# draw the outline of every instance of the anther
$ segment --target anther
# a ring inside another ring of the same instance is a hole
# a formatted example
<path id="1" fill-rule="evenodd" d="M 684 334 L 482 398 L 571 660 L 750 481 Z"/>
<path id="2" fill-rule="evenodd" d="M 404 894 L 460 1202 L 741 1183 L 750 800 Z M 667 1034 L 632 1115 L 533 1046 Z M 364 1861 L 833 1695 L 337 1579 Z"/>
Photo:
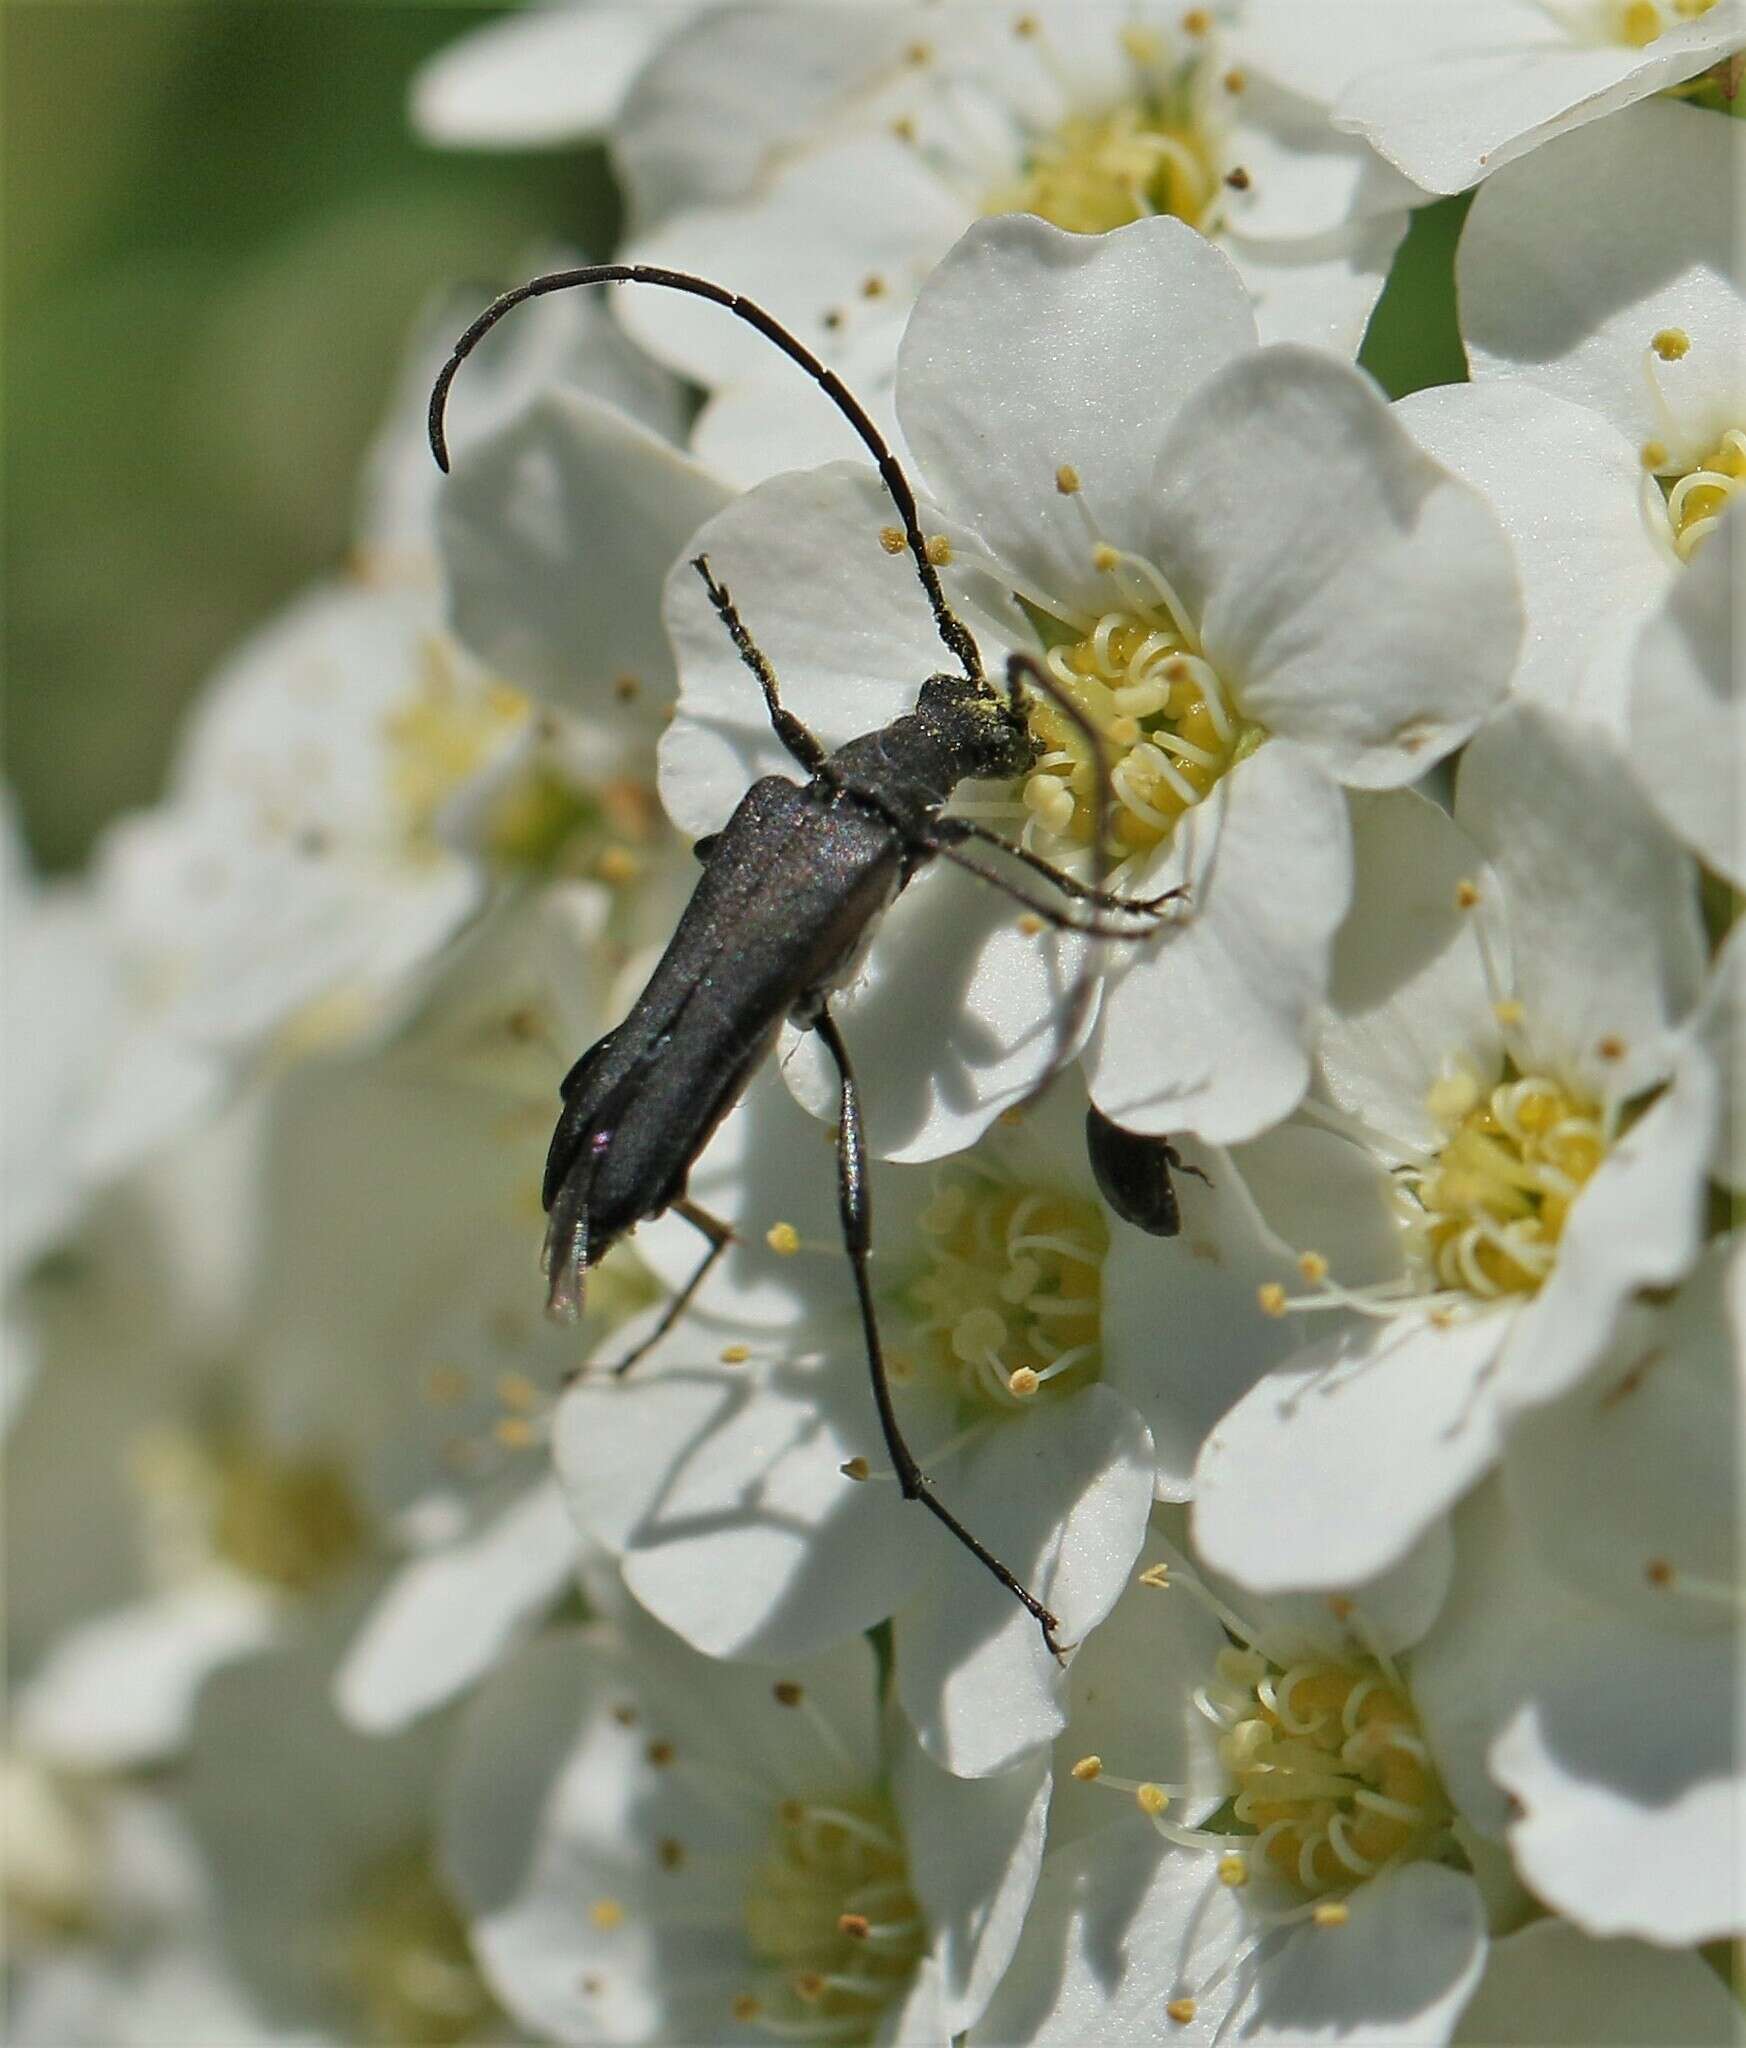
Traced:
<path id="1" fill-rule="evenodd" d="M 1492 1004 L 1493 1014 L 1497 1022 L 1506 1028 L 1512 1028 L 1522 1023 L 1525 1014 L 1524 1007 L 1518 999 L 1504 999 Z"/>
<path id="2" fill-rule="evenodd" d="M 1608 1034 L 1598 1041 L 1596 1049 L 1599 1058 L 1609 1062 L 1617 1062 L 1623 1058 L 1627 1050 L 1626 1042 L 1615 1034 Z"/>
<path id="3" fill-rule="evenodd" d="M 1081 1758 L 1071 1766 L 1071 1776 L 1076 1780 L 1083 1783 L 1093 1782 L 1102 1774 L 1103 1766 L 1101 1757 L 1093 1754 Z"/>
<path id="4" fill-rule="evenodd" d="M 1240 1854 L 1230 1853 L 1221 1857 L 1217 1866 L 1219 1881 L 1228 1888 L 1236 1889 L 1248 1884 L 1250 1872 L 1246 1858 Z"/>
<path id="5" fill-rule="evenodd" d="M 1077 470 L 1072 464 L 1064 463 L 1058 466 L 1055 475 L 1055 486 L 1059 494 L 1066 496 L 1076 494 L 1081 488 L 1081 479 Z"/>
<path id="6" fill-rule="evenodd" d="M 761 2002 L 753 1994 L 741 1993 L 734 1997 L 730 2005 L 730 2013 L 733 2019 L 742 2024 L 749 2024 L 756 2021 L 762 2010 Z"/>
<path id="7" fill-rule="evenodd" d="M 1211 27 L 1210 17 L 1205 9 L 1197 7 L 1186 11 L 1182 18 L 1181 25 L 1185 33 L 1194 36 L 1205 36 Z"/>
<path id="8" fill-rule="evenodd" d="M 1329 1263 L 1325 1256 L 1314 1250 L 1306 1250 L 1300 1254 L 1297 1262 L 1299 1271 L 1306 1283 L 1316 1285 L 1326 1280 L 1329 1273 Z"/>
<path id="9" fill-rule="evenodd" d="M 1139 1785 L 1135 1792 L 1135 1800 L 1142 1811 L 1154 1818 L 1164 1814 L 1169 1804 L 1169 1796 L 1163 1787 L 1154 1782 L 1147 1781 Z"/>
<path id="10" fill-rule="evenodd" d="M 1021 1367 L 1014 1370 L 1007 1378 L 1007 1389 L 1014 1397 L 1023 1400 L 1035 1395 L 1042 1383 L 1037 1371 L 1027 1367 Z"/>
<path id="11" fill-rule="evenodd" d="M 1224 74 L 1223 83 L 1225 90 L 1232 95 L 1238 95 L 1246 89 L 1247 83 L 1246 73 L 1234 68 Z"/>
<path id="12" fill-rule="evenodd" d="M 642 686 L 640 679 L 632 673 L 622 673 L 614 679 L 612 686 L 613 693 L 620 702 L 631 702 L 640 693 Z"/>
<path id="13" fill-rule="evenodd" d="M 1645 1576 L 1649 1584 L 1659 1589 L 1664 1589 L 1672 1585 L 1675 1576 L 1674 1569 L 1670 1561 L 1664 1558 L 1655 1558 L 1647 1561 L 1645 1568 Z"/>
<path id="14" fill-rule="evenodd" d="M 882 296 L 886 289 L 885 280 L 877 273 L 870 273 L 863 281 L 860 288 L 863 297 L 871 300 Z"/>
<path id="15" fill-rule="evenodd" d="M 1226 174 L 1223 181 L 1227 187 L 1240 192 L 1249 190 L 1253 182 L 1250 173 L 1239 164 Z"/>
<path id="16" fill-rule="evenodd" d="M 894 556 L 904 553 L 907 543 L 906 535 L 899 526 L 886 526 L 880 529 L 879 537 L 880 545 L 886 553 Z"/>
<path id="17" fill-rule="evenodd" d="M 529 1448 L 537 1441 L 537 1434 L 533 1426 L 524 1416 L 504 1416 L 493 1425 L 492 1436 L 502 1448 L 514 1450 Z"/>
<path id="18" fill-rule="evenodd" d="M 907 45 L 904 54 L 905 61 L 914 66 L 924 66 L 932 60 L 933 54 L 932 47 L 924 41 L 919 40 Z"/>
<path id="19" fill-rule="evenodd" d="M 675 1752 L 673 1744 L 669 1741 L 658 1739 L 647 1744 L 645 1752 L 647 1763 L 656 1768 L 664 1768 L 673 1762 Z"/>
<path id="20" fill-rule="evenodd" d="M 1288 1299 L 1284 1288 L 1279 1282 L 1266 1282 L 1257 1287 L 1257 1299 L 1261 1311 L 1270 1317 L 1281 1318 L 1287 1313 Z"/>
<path id="21" fill-rule="evenodd" d="M 1043 919 L 1033 912 L 1026 912 L 1017 919 L 1017 928 L 1021 935 L 1027 937 L 1035 937 L 1041 935 L 1046 928 Z"/>
<path id="22" fill-rule="evenodd" d="M 1663 362 L 1681 361 L 1691 348 L 1690 336 L 1684 329 L 1666 328 L 1657 332 L 1652 338 L 1651 347 Z"/>
<path id="23" fill-rule="evenodd" d="M 948 566 L 953 561 L 953 552 L 950 541 L 944 536 L 937 535 L 927 538 L 925 545 L 925 552 L 928 562 L 936 568 Z"/>
<path id="24" fill-rule="evenodd" d="M 1094 568 L 1101 572 L 1108 572 L 1118 565 L 1121 559 L 1120 551 L 1105 541 L 1096 545 L 1092 552 L 1092 560 Z"/>
<path id="25" fill-rule="evenodd" d="M 723 1347 L 719 1355 L 720 1362 L 725 1365 L 739 1365 L 747 1362 L 751 1354 L 748 1346 L 737 1342 Z"/>
<path id="26" fill-rule="evenodd" d="M 1664 443 L 1656 440 L 1649 440 L 1642 444 L 1639 454 L 1641 463 L 1644 469 L 1651 472 L 1659 471 L 1671 461 L 1670 452 Z"/>
<path id="27" fill-rule="evenodd" d="M 624 1922 L 625 1909 L 618 1900 L 609 1897 L 597 1900 L 590 1909 L 590 1918 L 594 1926 L 602 1932 L 615 1930 Z"/>
<path id="28" fill-rule="evenodd" d="M 1015 18 L 1012 25 L 1012 34 L 1021 39 L 1033 38 L 1038 34 L 1040 25 L 1036 16 L 1026 13 Z"/>
<path id="29" fill-rule="evenodd" d="M 871 1476 L 871 1466 L 864 1456 L 857 1455 L 838 1467 L 841 1475 L 853 1481 L 860 1482 L 868 1480 Z"/>
<path id="30" fill-rule="evenodd" d="M 1194 2020 L 1197 2010 L 1197 2003 L 1192 1997 L 1184 1997 L 1170 2000 L 1166 2007 L 1166 2013 L 1173 2022 L 1182 2025 L 1188 2025 Z"/>
<path id="31" fill-rule="evenodd" d="M 766 1243 L 771 1251 L 783 1257 L 795 1255 L 800 1248 L 799 1234 L 793 1225 L 785 1222 L 777 1222 L 766 1234 Z"/>
<path id="32" fill-rule="evenodd" d="M 658 1845 L 658 1859 L 663 1869 L 671 1871 L 676 1870 L 683 1865 L 685 1854 L 683 1845 L 677 1838 L 666 1837 Z"/>
<path id="33" fill-rule="evenodd" d="M 1148 1567 L 1137 1575 L 1137 1583 L 1150 1589 L 1159 1590 L 1168 1590 L 1170 1583 L 1169 1568 L 1166 1562 L 1158 1562 Z"/>
<path id="34" fill-rule="evenodd" d="M 613 1719 L 618 1725 L 628 1728 L 634 1726 L 639 1718 L 638 1708 L 629 1703 L 620 1703 L 611 1710 Z"/>
<path id="35" fill-rule="evenodd" d="M 1455 893 L 1455 904 L 1458 909 L 1469 910 L 1477 906 L 1482 897 L 1477 883 L 1470 879 L 1464 879 L 1457 883 Z"/>
<path id="36" fill-rule="evenodd" d="M 792 1681 L 777 1681 L 772 1688 L 772 1694 L 777 1703 L 788 1708 L 798 1707 L 802 1702 L 804 1695 L 803 1689 L 799 1683 Z"/>
<path id="37" fill-rule="evenodd" d="M 837 1923 L 838 1931 L 845 1936 L 855 1941 L 865 1941 L 871 1933 L 871 1924 L 867 1916 L 858 1913 L 846 1912 L 839 1916 Z"/>
<path id="38" fill-rule="evenodd" d="M 914 120 L 910 116 L 904 115 L 896 118 L 891 124 L 891 131 L 895 138 L 906 143 L 914 142 L 917 132 Z"/>
<path id="39" fill-rule="evenodd" d="M 1326 1929 L 1344 1927 L 1350 1919 L 1350 1909 L 1343 1900 L 1325 1900 L 1316 1905 L 1311 1917 L 1316 1926 Z"/>

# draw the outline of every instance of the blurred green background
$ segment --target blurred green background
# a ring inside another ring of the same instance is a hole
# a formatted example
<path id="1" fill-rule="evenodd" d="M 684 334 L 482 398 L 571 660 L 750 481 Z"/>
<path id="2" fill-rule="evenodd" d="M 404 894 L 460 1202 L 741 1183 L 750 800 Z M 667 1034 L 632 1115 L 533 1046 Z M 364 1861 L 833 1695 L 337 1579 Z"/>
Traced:
<path id="1" fill-rule="evenodd" d="M 0 400 L 3 404 L 4 749 L 34 852 L 47 867 L 77 862 L 106 817 L 159 791 L 178 714 L 217 658 L 248 628 L 344 551 L 358 466 L 410 322 L 436 288 L 463 278 L 496 282 L 532 244 L 561 237 L 595 247 L 612 233 L 610 186 L 598 152 L 488 157 L 430 151 L 411 137 L 404 115 L 407 81 L 423 56 L 501 9 L 313 0 L 0 0 Z"/>
<path id="2" fill-rule="evenodd" d="M 340 0 L 0 0 L 0 401 L 3 405 L 4 758 L 37 860 L 51 869 L 79 862 L 106 818 L 159 792 L 180 711 L 227 648 L 345 549 L 359 464 L 412 319 L 433 293 L 460 280 L 502 283 L 534 245 L 560 239 L 603 252 L 615 230 L 613 193 L 600 151 L 501 156 L 444 153 L 420 146 L 405 124 L 406 85 L 421 58 L 502 8 Z M 1366 347 L 1365 361 L 1393 392 L 1462 375 L 1449 268 L 1464 201 L 1419 215 Z"/>

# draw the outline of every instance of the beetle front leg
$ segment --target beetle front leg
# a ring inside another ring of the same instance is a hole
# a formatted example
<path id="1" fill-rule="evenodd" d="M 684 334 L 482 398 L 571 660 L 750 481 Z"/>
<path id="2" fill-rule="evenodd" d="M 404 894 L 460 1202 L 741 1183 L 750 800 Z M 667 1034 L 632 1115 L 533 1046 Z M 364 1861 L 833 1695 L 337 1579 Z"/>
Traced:
<path id="1" fill-rule="evenodd" d="M 872 1246 L 870 1189 L 858 1090 L 843 1040 L 827 1008 L 822 1005 L 813 1023 L 837 1067 L 840 1085 L 838 1137 L 839 1203 L 845 1246 L 855 1283 L 873 1392 L 883 1437 L 904 1498 L 920 1502 L 1038 1621 L 1046 1647 L 1060 1661 L 1066 1653 L 1058 1638 L 1059 1621 L 990 1550 L 979 1541 L 938 1498 L 904 1439 L 894 1408 L 872 1292 L 869 1263 Z"/>
<path id="2" fill-rule="evenodd" d="M 775 734 L 809 776 L 815 774 L 827 758 L 827 751 L 801 720 L 781 704 L 776 676 L 768 659 L 750 635 L 727 588 L 715 579 L 706 556 L 700 555 L 690 563 L 703 582 L 711 604 L 723 622 L 740 657 L 758 681 Z"/>

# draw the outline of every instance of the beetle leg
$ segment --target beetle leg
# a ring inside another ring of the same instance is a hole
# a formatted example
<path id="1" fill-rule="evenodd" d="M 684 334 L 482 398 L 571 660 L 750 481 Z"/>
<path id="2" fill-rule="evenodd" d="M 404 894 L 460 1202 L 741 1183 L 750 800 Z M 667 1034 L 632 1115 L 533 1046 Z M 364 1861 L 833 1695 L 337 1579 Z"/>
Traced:
<path id="1" fill-rule="evenodd" d="M 751 637 L 726 587 L 715 580 L 706 556 L 700 555 L 691 564 L 703 581 L 710 602 L 722 620 L 741 659 L 758 680 L 775 734 L 809 776 L 816 774 L 827 758 L 827 751 L 800 719 L 781 705 L 776 676 L 768 660 Z"/>
<path id="2" fill-rule="evenodd" d="M 622 1377 L 662 1341 L 684 1314 L 713 1267 L 734 1239 L 733 1227 L 684 1197 L 671 1204 L 673 1210 L 707 1239 L 709 1249 L 680 1290 L 670 1300 L 652 1331 L 624 1357 L 602 1371 L 602 1376 Z"/>
<path id="3" fill-rule="evenodd" d="M 1039 1624 L 1047 1648 L 1058 1660 L 1064 1656 L 1057 1618 L 941 1503 L 904 1439 L 893 1405 L 872 1293 L 869 1266 L 872 1245 L 871 1200 L 858 1089 L 843 1041 L 828 1008 L 822 1005 L 813 1023 L 838 1069 L 840 1088 L 838 1136 L 839 1204 L 845 1247 L 854 1277 L 873 1392 L 885 1445 L 905 1499 L 919 1501 L 1025 1608 Z"/>
<path id="4" fill-rule="evenodd" d="M 1072 901 L 1088 903 L 1098 908 L 1166 921 L 1165 906 L 1185 899 L 1190 891 L 1182 885 L 1150 897 L 1128 898 L 1083 882 L 1028 849 L 1012 843 L 974 820 L 948 816 L 938 820 L 927 843 L 929 852 L 950 856 L 952 848 L 970 840 L 988 845 L 1016 859 Z M 958 863 L 1045 915 L 1049 907 L 1038 905 L 1035 898 L 979 864 Z M 1066 928 L 1087 929 L 1069 920 Z M 1121 934 L 1136 937 L 1148 935 L 1142 931 Z"/>

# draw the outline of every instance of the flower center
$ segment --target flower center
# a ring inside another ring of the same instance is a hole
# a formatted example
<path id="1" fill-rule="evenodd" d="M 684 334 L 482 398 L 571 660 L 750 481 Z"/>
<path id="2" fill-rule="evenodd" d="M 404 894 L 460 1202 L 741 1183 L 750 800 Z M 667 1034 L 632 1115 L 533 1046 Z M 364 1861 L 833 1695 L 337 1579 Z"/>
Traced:
<path id="1" fill-rule="evenodd" d="M 753 1955 L 769 1974 L 733 2002 L 734 2017 L 782 2040 L 854 2041 L 870 2036 L 883 2012 L 907 1985 L 927 1945 L 927 1930 L 909 1884 L 901 1829 L 889 1802 L 874 1794 L 828 1804 L 786 1798 L 777 1808 L 768 1852 L 751 1877 L 745 1900 L 745 1925 Z"/>
<path id="2" fill-rule="evenodd" d="M 414 1846 L 401 1849 L 370 1869 L 357 1886 L 358 1903 L 338 1942 L 338 1967 L 363 2013 L 368 2040 L 384 2043 L 416 2042 L 434 2048 L 489 2037 L 501 2016 L 472 1959 L 465 1926 L 434 1871 L 428 1850 Z"/>
<path id="3" fill-rule="evenodd" d="M 974 1179 L 961 1170 L 945 1173 L 920 1221 L 928 1252 L 928 1268 L 905 1290 L 927 1358 L 972 1402 L 1009 1410 L 1096 1376 L 1099 1359 L 1102 1267 L 1109 1243 L 1106 1223 L 1095 1202 L 1054 1190 Z"/>
<path id="4" fill-rule="evenodd" d="M 1176 825 L 1264 735 L 1237 714 L 1218 676 L 1163 604 L 1107 610 L 1084 637 L 1051 645 L 1044 658 L 1050 676 L 1104 742 L 1110 779 L 1112 854 L 1119 859 L 1147 851 L 1169 837 Z M 1030 724 L 1044 751 L 1024 787 L 1023 799 L 1033 821 L 1054 839 L 1089 844 L 1093 834 L 1098 766 L 1083 733 L 1059 705 L 1038 696 L 1029 707 Z"/>
<path id="5" fill-rule="evenodd" d="M 422 672 L 416 685 L 384 717 L 382 731 L 387 753 L 388 789 L 399 816 L 403 844 L 413 857 L 434 857 L 439 847 L 439 828 L 443 812 L 460 790 L 479 773 L 519 731 L 529 715 L 528 699 L 502 681 L 477 685 L 460 675 L 442 642 L 432 637 L 425 645 Z"/>
<path id="6" fill-rule="evenodd" d="M 1736 427 L 1728 430 L 1714 448 L 1667 486 L 1667 514 L 1675 550 L 1682 562 L 1689 563 L 1707 536 L 1719 523 L 1732 497 L 1746 484 L 1746 431 Z"/>
<path id="7" fill-rule="evenodd" d="M 156 1577 L 166 1584 L 182 1583 L 217 1561 L 261 1584 L 289 1594 L 307 1593 L 336 1577 L 360 1555 L 368 1539 L 366 1521 L 338 1461 L 315 1453 L 278 1453 L 234 1431 L 205 1436 L 166 1427 L 149 1432 L 133 1447 L 132 1474 L 145 1516 L 145 1550 Z"/>
<path id="8" fill-rule="evenodd" d="M 1108 108 L 1071 111 L 1052 131 L 1030 139 L 1019 174 L 987 195 L 985 213 L 1028 212 L 1072 232 L 1097 235 L 1159 213 L 1176 216 L 1206 235 L 1220 225 L 1225 192 L 1224 149 L 1230 103 L 1243 87 L 1239 73 L 1220 70 L 1211 41 L 1211 19 L 1191 13 L 1193 48 L 1184 56 L 1153 31 L 1133 24 L 1121 38 L 1134 75 L 1133 95 Z M 1072 92 L 1072 69 L 1048 47 L 1043 24 L 1021 16 L 1016 31 L 1042 46 L 1039 53 Z"/>
<path id="9" fill-rule="evenodd" d="M 1245 1852 L 1311 1897 L 1349 1888 L 1386 1866 L 1419 1859 L 1439 1849 L 1453 1816 L 1403 1689 L 1371 1658 L 1348 1664 L 1309 1660 L 1282 1670 L 1253 1648 L 1226 1647 L 1218 1656 L 1216 1680 L 1201 1695 L 1222 1729 L 1218 1752 L 1232 1784 L 1231 1813 L 1256 1836 Z"/>
<path id="10" fill-rule="evenodd" d="M 1542 1075 L 1510 1079 L 1482 1095 L 1471 1079 L 1455 1075 L 1433 1086 L 1427 1107 L 1449 1134 L 1434 1162 L 1401 1174 L 1423 1212 L 1418 1220 L 1424 1251 L 1439 1285 L 1486 1299 L 1537 1292 L 1555 1262 L 1557 1246 L 1571 1207 L 1609 1149 L 1607 1132 L 1599 1109 Z"/>

